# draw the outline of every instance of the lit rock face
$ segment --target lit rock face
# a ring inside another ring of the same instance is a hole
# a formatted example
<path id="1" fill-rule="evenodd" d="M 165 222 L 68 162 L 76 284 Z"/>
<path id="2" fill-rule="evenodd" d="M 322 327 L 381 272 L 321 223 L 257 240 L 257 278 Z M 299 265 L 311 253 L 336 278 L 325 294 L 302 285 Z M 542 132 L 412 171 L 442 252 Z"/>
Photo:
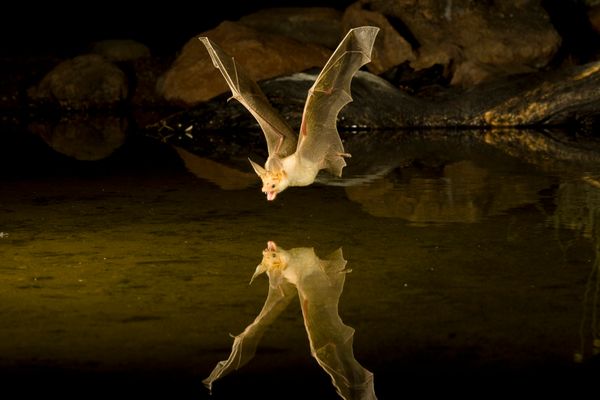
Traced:
<path id="1" fill-rule="evenodd" d="M 538 1 L 497 1 L 490 5 L 489 2 L 475 2 L 468 0 L 361 0 L 351 7 L 355 23 L 361 23 L 360 12 L 365 19 L 374 12 L 382 14 L 403 38 L 412 45 L 414 60 L 407 56 L 412 68 L 420 70 L 441 64 L 452 84 L 459 86 L 470 86 L 500 76 L 534 71 L 547 65 L 557 51 L 561 43 L 561 38 L 551 24 L 547 14 Z M 406 50 L 399 47 L 396 51 L 405 54 Z"/>
<path id="2" fill-rule="evenodd" d="M 207 37 L 220 44 L 225 51 L 233 56 L 239 64 L 244 66 L 249 75 L 257 81 L 304 70 L 313 67 L 322 67 L 330 56 L 331 51 L 321 46 L 302 43 L 284 36 L 262 33 L 239 23 L 225 21 L 216 28 L 198 35 Z M 158 91 L 170 102 L 187 106 L 197 104 L 229 90 L 227 85 L 213 65 L 208 53 L 196 36 L 188 41 L 171 67 L 158 82 Z"/>

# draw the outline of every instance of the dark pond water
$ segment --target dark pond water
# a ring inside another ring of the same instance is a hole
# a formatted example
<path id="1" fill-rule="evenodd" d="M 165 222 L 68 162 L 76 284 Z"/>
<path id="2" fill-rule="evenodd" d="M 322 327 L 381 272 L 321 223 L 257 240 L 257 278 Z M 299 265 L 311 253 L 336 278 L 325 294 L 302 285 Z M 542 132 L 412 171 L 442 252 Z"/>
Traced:
<path id="1" fill-rule="evenodd" d="M 55 140 L 5 127 L 0 152 L 0 371 L 4 389 L 18 389 L 21 394 L 53 394 L 83 398 L 127 395 L 133 398 L 210 398 L 202 382 L 231 353 L 234 338 L 251 325 L 236 354 L 247 364 L 214 382 L 211 398 L 339 398 L 329 373 L 335 377 L 335 386 L 356 385 L 365 393 L 386 399 L 418 395 L 541 394 L 597 388 L 600 344 L 598 253 L 600 245 L 596 219 L 600 212 L 600 143 L 571 134 L 524 131 L 482 132 L 387 132 L 347 135 L 347 148 L 353 155 L 341 181 L 326 178 L 307 188 L 290 188 L 271 203 L 267 202 L 249 165 L 201 157 L 154 140 L 137 136 L 90 139 L 83 144 L 67 134 Z M 249 282 L 270 240 L 297 259 L 284 275 L 285 290 L 272 289 L 265 274 Z M 321 262 L 338 249 L 338 264 Z M 351 273 L 328 269 L 322 265 L 344 265 Z M 255 321 L 270 293 L 265 318 Z"/>

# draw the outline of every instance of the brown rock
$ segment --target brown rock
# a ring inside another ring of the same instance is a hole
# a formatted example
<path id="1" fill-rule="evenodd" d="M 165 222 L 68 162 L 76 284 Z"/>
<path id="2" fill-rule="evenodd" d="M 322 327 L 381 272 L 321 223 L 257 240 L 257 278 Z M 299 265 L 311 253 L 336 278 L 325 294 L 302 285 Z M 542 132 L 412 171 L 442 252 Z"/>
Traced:
<path id="1" fill-rule="evenodd" d="M 333 8 L 323 7 L 292 7 L 288 8 L 273 8 L 261 10 L 255 13 L 242 17 L 238 22 L 262 32 L 281 35 L 292 38 L 300 42 L 320 45 L 331 49 L 335 49 L 343 35 L 342 28 L 342 12 Z"/>
<path id="2" fill-rule="evenodd" d="M 589 8 L 588 11 L 588 17 L 590 21 L 590 23 L 593 29 L 598 33 L 600 33 L 600 4 L 596 4 L 596 5 Z"/>
<path id="3" fill-rule="evenodd" d="M 101 55 L 111 61 L 116 62 L 132 61 L 150 57 L 150 51 L 148 47 L 134 40 L 103 40 L 93 44 L 92 49 L 92 53 Z"/>
<path id="4" fill-rule="evenodd" d="M 59 64 L 44 77 L 37 87 L 30 88 L 28 95 L 34 100 L 41 101 L 56 102 L 60 107 L 77 109 L 113 107 L 126 99 L 128 92 L 128 85 L 126 77 L 123 71 L 100 55 L 88 54 L 70 59 Z"/>
<path id="5" fill-rule="evenodd" d="M 407 61 L 415 61 L 416 57 L 411 46 L 392 26 L 384 15 L 378 12 L 363 9 L 360 3 L 355 3 L 346 9 L 343 16 L 342 25 L 345 32 L 352 28 L 366 25 L 379 27 L 381 29 L 375 42 L 372 60 L 367 66 L 368 70 L 376 74 L 380 74 L 395 66 Z"/>
<path id="6" fill-rule="evenodd" d="M 312 67 L 323 67 L 331 53 L 328 49 L 315 45 L 302 43 L 284 36 L 262 33 L 239 23 L 225 21 L 216 28 L 197 36 L 207 36 L 235 58 L 256 81 L 305 70 Z M 159 80 L 158 90 L 168 101 L 189 106 L 205 101 L 229 90 L 219 71 L 214 67 L 208 53 L 197 37 L 192 37 L 184 47 L 172 66 Z"/>
<path id="7" fill-rule="evenodd" d="M 548 16 L 538 1 L 496 1 L 491 4 L 464 0 L 443 1 L 425 0 L 360 0 L 361 7 L 381 12 L 402 29 L 400 33 L 411 37 L 410 43 L 417 43 L 417 59 L 410 64 L 416 70 L 426 69 L 436 64 L 443 65 L 451 78 L 451 83 L 455 85 L 468 86 L 493 78 L 496 73 L 503 75 L 534 70 L 546 66 L 557 51 L 562 40 L 550 23 Z"/>

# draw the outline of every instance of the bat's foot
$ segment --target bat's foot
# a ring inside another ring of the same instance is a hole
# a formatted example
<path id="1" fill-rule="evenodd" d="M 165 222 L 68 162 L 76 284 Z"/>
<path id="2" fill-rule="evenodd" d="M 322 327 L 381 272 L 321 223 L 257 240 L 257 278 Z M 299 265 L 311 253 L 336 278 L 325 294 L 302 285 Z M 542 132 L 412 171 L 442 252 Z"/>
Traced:
<path id="1" fill-rule="evenodd" d="M 338 156 L 346 158 L 350 158 L 352 157 L 350 153 L 337 153 Z"/>

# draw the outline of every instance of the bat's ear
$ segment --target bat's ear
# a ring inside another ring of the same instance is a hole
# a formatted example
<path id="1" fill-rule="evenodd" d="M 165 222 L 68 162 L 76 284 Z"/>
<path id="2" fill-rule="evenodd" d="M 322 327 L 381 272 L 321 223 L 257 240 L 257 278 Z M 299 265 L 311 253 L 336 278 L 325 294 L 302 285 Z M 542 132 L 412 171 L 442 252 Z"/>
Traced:
<path id="1" fill-rule="evenodd" d="M 267 268 L 268 267 L 264 266 L 262 263 L 258 265 L 251 279 L 249 284 L 251 285 L 255 278 L 262 274 L 262 273 L 266 272 Z"/>
<path id="2" fill-rule="evenodd" d="M 257 174 L 258 176 L 262 178 L 266 173 L 266 170 L 258 164 L 253 161 L 250 158 L 249 160 L 254 170 Z"/>

